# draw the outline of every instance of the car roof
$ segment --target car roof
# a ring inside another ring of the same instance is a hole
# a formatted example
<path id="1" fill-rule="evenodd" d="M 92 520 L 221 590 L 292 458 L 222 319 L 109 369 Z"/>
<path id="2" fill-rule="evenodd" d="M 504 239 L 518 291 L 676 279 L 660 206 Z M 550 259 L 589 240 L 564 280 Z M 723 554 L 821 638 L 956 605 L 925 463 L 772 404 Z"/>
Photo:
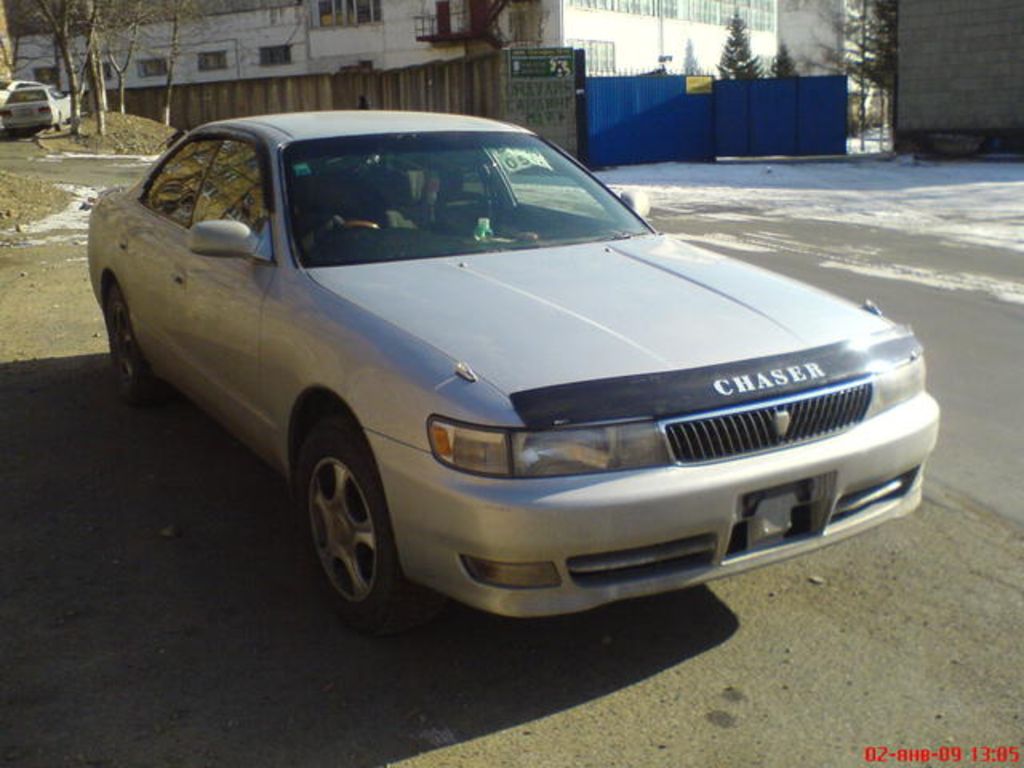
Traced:
<path id="1" fill-rule="evenodd" d="M 0 80 L 0 86 L 3 90 L 22 89 L 32 87 L 46 87 L 46 84 L 36 81 L 10 80 Z"/>
<path id="2" fill-rule="evenodd" d="M 288 139 L 299 140 L 347 136 L 399 133 L 411 133 L 457 131 L 495 131 L 529 133 L 525 129 L 509 124 L 477 117 L 439 113 L 398 111 L 348 110 L 287 113 L 233 119 L 206 124 L 201 128 L 234 127 L 247 129 L 272 138 L 275 133 Z"/>

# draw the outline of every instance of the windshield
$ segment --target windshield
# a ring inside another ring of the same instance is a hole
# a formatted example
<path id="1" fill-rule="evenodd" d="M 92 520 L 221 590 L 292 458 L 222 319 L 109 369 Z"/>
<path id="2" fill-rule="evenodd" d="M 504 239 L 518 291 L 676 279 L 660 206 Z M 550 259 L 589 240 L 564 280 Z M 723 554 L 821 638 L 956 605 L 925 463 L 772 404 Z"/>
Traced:
<path id="1" fill-rule="evenodd" d="M 41 101 L 47 101 L 46 92 L 38 89 L 23 89 L 17 90 L 10 95 L 7 102 L 9 104 L 27 103 Z"/>
<path id="2" fill-rule="evenodd" d="M 286 148 L 284 156 L 291 226 L 302 264 L 310 267 L 438 257 L 478 252 L 510 250 L 622 238 L 651 232 L 624 204 L 557 151 L 532 135 L 504 132 L 439 132 L 348 137 L 298 142 Z"/>

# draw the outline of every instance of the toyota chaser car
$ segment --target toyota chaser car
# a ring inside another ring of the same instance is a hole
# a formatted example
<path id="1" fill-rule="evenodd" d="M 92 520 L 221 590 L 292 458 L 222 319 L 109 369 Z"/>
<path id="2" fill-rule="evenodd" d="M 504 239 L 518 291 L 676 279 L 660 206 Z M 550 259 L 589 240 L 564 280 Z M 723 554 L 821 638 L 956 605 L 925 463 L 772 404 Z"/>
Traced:
<path id="1" fill-rule="evenodd" d="M 674 590 L 817 549 L 914 510 L 921 496 L 923 466 L 936 441 L 939 408 L 926 391 L 923 349 L 910 331 L 882 317 L 872 305 L 857 306 L 783 277 L 680 243 L 645 224 L 643 195 L 615 195 L 563 152 L 522 128 L 471 117 L 362 111 L 277 115 L 212 123 L 188 133 L 136 186 L 103 195 L 90 216 L 89 257 L 92 285 L 106 318 L 118 391 L 132 405 L 155 401 L 167 382 L 198 403 L 289 480 L 303 525 L 344 620 L 362 632 L 391 633 L 431 617 L 446 596 L 495 614 L 525 617 L 575 612 L 623 599 Z"/>

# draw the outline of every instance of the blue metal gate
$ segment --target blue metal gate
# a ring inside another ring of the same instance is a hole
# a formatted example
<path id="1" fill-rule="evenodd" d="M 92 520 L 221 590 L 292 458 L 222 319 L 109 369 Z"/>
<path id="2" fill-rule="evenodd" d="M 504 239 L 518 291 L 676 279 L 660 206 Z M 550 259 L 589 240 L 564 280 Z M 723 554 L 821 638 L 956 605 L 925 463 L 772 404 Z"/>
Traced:
<path id="1" fill-rule="evenodd" d="M 803 78 L 719 81 L 715 83 L 715 139 L 717 156 L 755 157 L 772 155 L 797 156 L 846 154 L 846 121 L 847 87 L 845 77 L 808 77 Z"/>
<path id="2" fill-rule="evenodd" d="M 593 166 L 621 165 L 682 160 L 710 160 L 716 157 L 797 156 L 844 154 L 846 150 L 847 85 L 845 77 L 816 77 L 715 82 L 712 95 L 687 95 L 684 76 L 638 76 L 588 78 L 586 88 L 589 154 L 586 161 Z"/>
<path id="3" fill-rule="evenodd" d="M 589 155 L 586 161 L 595 166 L 634 164 L 667 161 L 692 161 L 713 159 L 712 95 L 686 95 L 684 78 L 678 77 L 639 77 L 588 78 L 586 87 Z"/>

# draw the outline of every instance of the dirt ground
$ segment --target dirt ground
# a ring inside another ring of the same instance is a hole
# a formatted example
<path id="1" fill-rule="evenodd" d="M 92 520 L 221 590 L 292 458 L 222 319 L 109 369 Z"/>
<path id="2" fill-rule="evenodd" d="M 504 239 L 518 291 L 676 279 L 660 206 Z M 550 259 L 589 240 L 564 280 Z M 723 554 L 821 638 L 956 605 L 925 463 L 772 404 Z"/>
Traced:
<path id="1" fill-rule="evenodd" d="M 961 748 L 968 766 L 972 747 L 1019 746 L 1024 736 L 1021 629 L 1024 612 L 1024 534 L 962 499 L 933 493 L 916 514 L 819 553 L 704 587 L 558 619 L 513 622 L 451 605 L 434 624 L 408 635 L 380 640 L 354 635 L 336 620 L 291 515 L 284 482 L 193 406 L 179 398 L 151 410 L 123 407 L 114 396 L 101 315 L 89 288 L 83 247 L 69 231 L 64 242 L 0 247 L 0 623 L 0 762 L 17 768 L 187 766 L 368 768 L 381 765 L 514 767 L 864 766 L 864 748 Z"/>
<path id="2" fill-rule="evenodd" d="M 0 231 L 17 229 L 27 223 L 41 219 L 45 216 L 61 209 L 70 201 L 72 195 L 48 182 L 26 175 L 17 175 L 0 170 Z"/>
<path id="3" fill-rule="evenodd" d="M 80 137 L 72 137 L 68 132 L 39 134 L 36 141 L 49 152 L 77 152 L 111 154 L 154 155 L 164 150 L 166 141 L 175 134 L 175 129 L 145 118 L 128 114 L 123 115 L 118 112 L 108 112 L 106 116 L 107 122 L 107 132 L 105 136 L 97 136 L 95 121 L 89 116 L 83 120 Z"/>

